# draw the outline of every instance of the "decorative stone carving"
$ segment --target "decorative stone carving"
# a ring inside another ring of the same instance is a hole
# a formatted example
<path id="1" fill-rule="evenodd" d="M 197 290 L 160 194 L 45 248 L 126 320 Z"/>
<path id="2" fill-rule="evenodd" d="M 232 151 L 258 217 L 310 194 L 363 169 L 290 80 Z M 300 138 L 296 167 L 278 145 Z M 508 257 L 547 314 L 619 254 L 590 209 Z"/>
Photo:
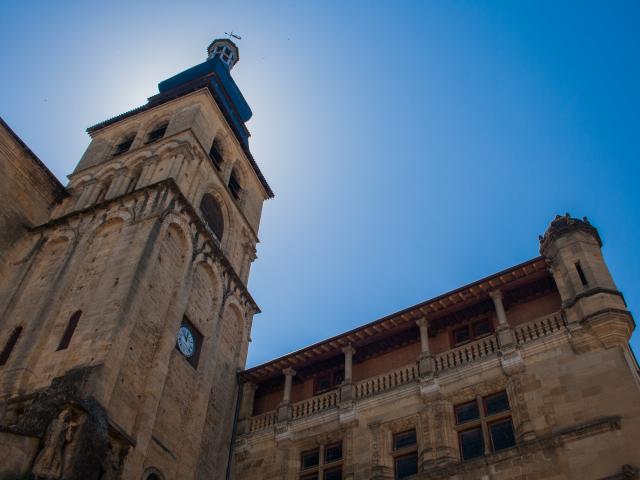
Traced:
<path id="1" fill-rule="evenodd" d="M 61 478 L 67 467 L 68 470 L 70 463 L 69 458 L 78 425 L 77 418 L 77 413 L 70 408 L 65 408 L 59 412 L 57 417 L 52 420 L 47 429 L 44 439 L 42 448 L 36 457 L 33 468 L 33 473 L 37 478 L 50 479 L 57 479 Z"/>

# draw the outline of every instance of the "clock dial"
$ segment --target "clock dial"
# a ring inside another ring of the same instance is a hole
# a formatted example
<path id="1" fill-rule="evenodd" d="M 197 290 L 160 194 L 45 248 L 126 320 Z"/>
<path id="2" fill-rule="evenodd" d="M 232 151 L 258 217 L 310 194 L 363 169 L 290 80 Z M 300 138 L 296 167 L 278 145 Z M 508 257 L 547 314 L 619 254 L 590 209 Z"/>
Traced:
<path id="1" fill-rule="evenodd" d="M 177 344 L 178 348 L 183 355 L 188 358 L 192 357 L 195 352 L 195 339 L 193 333 L 186 325 L 182 325 L 179 330 L 177 340 Z"/>

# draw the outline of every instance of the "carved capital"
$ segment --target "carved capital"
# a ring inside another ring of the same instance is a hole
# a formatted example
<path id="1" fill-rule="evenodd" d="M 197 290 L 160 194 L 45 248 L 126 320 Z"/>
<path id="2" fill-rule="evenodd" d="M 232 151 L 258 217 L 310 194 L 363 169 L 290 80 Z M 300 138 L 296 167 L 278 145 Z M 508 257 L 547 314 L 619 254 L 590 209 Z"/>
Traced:
<path id="1" fill-rule="evenodd" d="M 489 291 L 489 296 L 495 301 L 493 302 L 501 301 L 503 298 L 503 294 L 501 290 L 500 289 L 497 289 Z"/>
<path id="2" fill-rule="evenodd" d="M 352 355 L 352 356 L 356 353 L 356 349 L 350 344 L 342 348 L 342 352 L 346 355 Z"/>

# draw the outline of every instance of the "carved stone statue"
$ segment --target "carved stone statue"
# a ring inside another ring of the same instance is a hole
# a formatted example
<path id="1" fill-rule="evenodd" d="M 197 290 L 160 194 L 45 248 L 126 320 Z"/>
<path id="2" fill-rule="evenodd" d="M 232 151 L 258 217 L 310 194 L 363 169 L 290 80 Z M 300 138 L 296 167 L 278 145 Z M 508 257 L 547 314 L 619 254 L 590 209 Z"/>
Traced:
<path id="1" fill-rule="evenodd" d="M 73 410 L 65 407 L 49 425 L 45 435 L 43 448 L 36 457 L 33 468 L 33 474 L 40 479 L 61 479 L 65 466 L 66 454 L 73 439 L 78 425 L 73 419 Z"/>

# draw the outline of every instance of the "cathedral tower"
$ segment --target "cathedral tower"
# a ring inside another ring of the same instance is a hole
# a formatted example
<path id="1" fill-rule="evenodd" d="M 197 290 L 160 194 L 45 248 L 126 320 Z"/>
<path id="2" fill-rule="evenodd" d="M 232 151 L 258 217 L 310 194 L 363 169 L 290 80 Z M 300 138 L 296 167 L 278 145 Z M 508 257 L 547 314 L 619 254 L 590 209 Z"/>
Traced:
<path id="1" fill-rule="evenodd" d="M 29 229 L 2 254 L 4 265 L 0 283 L 0 476 L 32 473 L 43 478 L 113 479 L 226 478 L 238 388 L 235 372 L 244 367 L 253 317 L 259 310 L 246 287 L 251 264 L 254 259 L 263 200 L 274 196 L 249 150 L 246 123 L 253 114 L 229 72 L 239 60 L 239 50 L 231 40 L 216 40 L 208 47 L 206 61 L 160 83 L 158 92 L 145 105 L 88 128 L 92 140 L 46 222 Z"/>

